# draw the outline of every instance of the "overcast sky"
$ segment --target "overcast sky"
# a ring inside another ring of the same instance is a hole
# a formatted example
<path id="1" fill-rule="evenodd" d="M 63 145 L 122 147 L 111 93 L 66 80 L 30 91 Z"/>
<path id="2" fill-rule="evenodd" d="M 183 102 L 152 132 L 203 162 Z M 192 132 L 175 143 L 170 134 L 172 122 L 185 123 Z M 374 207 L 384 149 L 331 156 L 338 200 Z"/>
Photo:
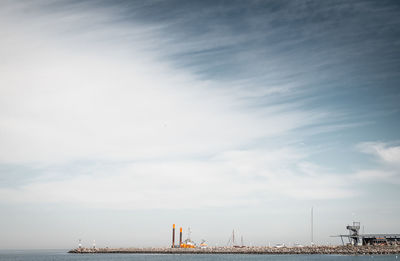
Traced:
<path id="1" fill-rule="evenodd" d="M 400 6 L 398 1 L 68 1 L 39 0 L 34 1 L 0 0 L 0 248 L 71 248 L 77 246 L 79 237 L 87 247 L 95 240 L 98 246 L 170 246 L 172 224 L 192 229 L 192 238 L 198 242 L 203 238 L 211 245 L 225 246 L 233 229 L 244 238 L 245 244 L 262 245 L 297 242 L 310 245 L 310 208 L 314 207 L 314 237 L 317 244 L 339 244 L 340 240 L 328 236 L 347 232 L 344 227 L 353 220 L 362 222 L 366 232 L 400 233 L 400 85 Z"/>

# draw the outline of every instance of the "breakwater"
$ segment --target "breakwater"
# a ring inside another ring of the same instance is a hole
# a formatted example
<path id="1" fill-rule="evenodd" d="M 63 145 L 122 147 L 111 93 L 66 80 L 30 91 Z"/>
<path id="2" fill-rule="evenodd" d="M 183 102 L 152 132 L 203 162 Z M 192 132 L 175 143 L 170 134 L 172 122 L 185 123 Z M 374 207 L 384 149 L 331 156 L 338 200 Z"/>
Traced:
<path id="1" fill-rule="evenodd" d="M 275 254 L 302 254 L 306 255 L 315 254 L 323 254 L 327 255 L 331 254 L 346 255 L 372 255 L 395 254 L 400 254 L 400 245 L 382 245 L 378 246 L 324 246 L 302 247 L 283 247 L 279 248 L 273 247 L 243 247 L 239 248 L 231 247 L 217 247 L 185 249 L 183 248 L 95 248 L 79 248 L 68 251 L 70 253 L 82 254 L 91 253 L 120 253 L 151 254 Z"/>

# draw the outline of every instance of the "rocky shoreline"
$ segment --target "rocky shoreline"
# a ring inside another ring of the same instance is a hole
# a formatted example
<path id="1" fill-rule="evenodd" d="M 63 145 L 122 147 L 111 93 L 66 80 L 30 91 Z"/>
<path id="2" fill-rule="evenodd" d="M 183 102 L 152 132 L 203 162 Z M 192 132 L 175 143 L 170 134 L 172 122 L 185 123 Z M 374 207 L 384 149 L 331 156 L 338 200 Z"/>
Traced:
<path id="1" fill-rule="evenodd" d="M 280 248 L 272 247 L 243 247 L 239 248 L 231 247 L 212 247 L 200 249 L 200 248 L 189 249 L 177 248 L 94 248 L 79 248 L 68 251 L 70 253 L 80 254 L 95 253 L 107 253 L 105 254 L 114 253 L 139 254 L 271 254 L 275 255 L 280 254 L 302 254 L 306 255 L 315 254 L 332 255 L 330 254 L 341 255 L 379 255 L 400 254 L 400 245 L 382 245 L 378 246 L 324 246 L 302 247 L 284 247 Z"/>

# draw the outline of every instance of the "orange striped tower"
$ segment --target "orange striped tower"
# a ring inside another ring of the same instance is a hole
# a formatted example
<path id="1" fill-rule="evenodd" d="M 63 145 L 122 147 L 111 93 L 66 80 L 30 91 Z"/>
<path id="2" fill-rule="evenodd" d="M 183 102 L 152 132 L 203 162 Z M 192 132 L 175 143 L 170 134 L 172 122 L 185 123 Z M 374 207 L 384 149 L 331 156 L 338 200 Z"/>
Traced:
<path id="1" fill-rule="evenodd" d="M 182 244 L 182 227 L 180 227 L 180 233 L 179 246 L 183 245 Z"/>

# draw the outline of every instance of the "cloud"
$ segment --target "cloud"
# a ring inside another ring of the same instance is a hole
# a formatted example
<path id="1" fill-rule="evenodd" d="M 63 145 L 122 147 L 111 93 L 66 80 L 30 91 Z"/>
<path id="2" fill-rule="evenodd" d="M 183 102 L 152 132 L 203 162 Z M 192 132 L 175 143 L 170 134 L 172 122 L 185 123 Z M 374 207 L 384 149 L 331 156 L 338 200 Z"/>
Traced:
<path id="1" fill-rule="evenodd" d="M 94 207 L 132 209 L 143 208 L 176 208 L 171 202 L 179 202 L 182 208 L 228 206 L 260 204 L 279 196 L 293 198 L 336 198 L 345 186 L 329 175 L 312 176 L 306 173 L 299 178 L 296 164 L 305 158 L 294 146 L 277 149 L 259 141 L 286 136 L 299 128 L 319 122 L 329 114 L 323 111 L 302 109 L 302 104 L 274 102 L 268 105 L 254 106 L 253 93 L 248 94 L 243 88 L 233 91 L 230 81 L 206 80 L 167 59 L 155 48 L 158 42 L 165 43 L 159 27 L 130 21 L 113 22 L 113 17 L 100 8 L 91 9 L 73 5 L 53 13 L 39 11 L 31 6 L 16 6 L 14 11 L 3 11 L 1 27 L 6 29 L 6 40 L 1 42 L 0 54 L 4 59 L 0 66 L 2 73 L 0 80 L 0 162 L 4 164 L 35 166 L 43 172 L 34 179 L 16 187 L 0 188 L 2 202 L 68 203 Z M 278 93 L 274 85 L 259 90 L 266 95 Z M 74 167 L 77 161 L 93 162 L 81 168 Z M 100 169 L 95 166 L 98 161 L 113 168 Z M 20 8 L 32 11 L 25 17 L 19 15 Z M 166 45 L 163 50 L 168 50 L 173 45 Z M 332 189 L 321 189 L 329 184 Z M 74 173 L 67 173 L 70 168 Z"/>
<path id="2" fill-rule="evenodd" d="M 180 202 L 179 206 L 185 208 L 255 205 L 282 198 L 309 200 L 351 197 L 359 193 L 344 175 L 334 174 L 308 159 L 309 152 L 286 140 L 298 139 L 296 131 L 301 130 L 302 135 L 313 135 L 358 126 L 343 115 L 326 110 L 321 106 L 306 106 L 310 98 L 305 98 L 314 83 L 323 80 L 325 73 L 314 73 L 329 66 L 318 55 L 308 56 L 310 49 L 298 57 L 291 51 L 283 51 L 278 48 L 302 45 L 294 36 L 287 38 L 285 28 L 261 36 L 257 33 L 242 35 L 228 29 L 232 27 L 211 27 L 205 32 L 187 38 L 188 28 L 180 28 L 194 18 L 186 17 L 159 22 L 119 17 L 121 10 L 102 6 L 94 7 L 88 3 L 64 5 L 60 9 L 51 1 L 38 1 L 40 8 L 29 3 L 15 4 L 10 1 L 0 13 L 0 28 L 5 34 L 0 44 L 1 70 L 0 87 L 0 164 L 39 166 L 43 173 L 36 180 L 11 188 L 0 188 L 0 199 L 4 202 L 36 202 L 80 204 L 94 207 L 132 209 L 143 208 L 176 208 L 171 202 Z M 367 145 L 386 162 L 397 162 L 397 149 Z M 361 172 L 355 175 L 358 179 L 377 176 L 373 173 Z M 334 50 L 323 51 L 325 60 L 338 55 Z M 77 161 L 93 162 L 77 170 L 73 168 Z M 99 169 L 92 166 L 98 163 L 111 164 L 111 168 Z M 73 174 L 57 170 L 65 166 L 74 170 Z M 246 21 L 253 27 L 260 26 L 259 20 Z M 275 14 L 267 24 L 266 30 L 279 15 Z M 322 38 L 329 34 L 314 28 Z M 279 42 L 275 36 L 285 36 Z M 267 46 L 262 37 L 269 39 Z M 253 41 L 259 44 L 248 46 Z"/>
<path id="3" fill-rule="evenodd" d="M 390 171 L 384 170 L 374 169 L 376 170 L 365 170 L 357 172 L 354 174 L 354 178 L 357 180 L 366 181 L 366 182 L 371 181 L 380 181 L 389 182 L 393 181 L 393 178 L 396 178 L 396 173 Z"/>
<path id="4" fill-rule="evenodd" d="M 394 143 L 374 142 L 366 142 L 362 143 L 360 143 L 357 147 L 361 152 L 373 155 L 378 157 L 378 159 L 382 161 L 385 164 L 389 164 L 400 165 L 400 146 L 398 146 L 398 143 Z"/>
<path id="5" fill-rule="evenodd" d="M 63 178 L 56 175 L 45 178 L 14 188 L 0 188 L 0 193 L 2 201 L 10 203 L 26 202 L 33 203 L 65 203 L 97 208 L 124 209 L 152 209 L 199 208 L 241 206 L 261 206 L 268 202 L 285 198 L 293 200 L 333 199 L 353 196 L 356 192 L 349 189 L 349 185 L 338 176 L 324 173 L 314 173 L 306 169 L 320 169 L 316 167 L 310 167 L 310 163 L 301 160 L 304 156 L 288 147 L 275 151 L 228 151 L 204 161 L 191 160 L 179 161 L 157 161 L 116 164 L 112 167 L 113 173 L 109 173 L 109 169 L 98 168 L 94 169 L 86 168 L 84 173 L 71 177 Z"/>
<path id="6" fill-rule="evenodd" d="M 400 146 L 398 146 L 398 142 L 362 142 L 364 143 L 359 143 L 356 147 L 360 152 L 372 155 L 379 161 L 379 168 L 366 170 L 362 170 L 354 174 L 354 178 L 358 180 L 369 182 L 384 182 L 391 183 L 400 184 Z"/>
<path id="7" fill-rule="evenodd" d="M 222 82 L 201 80 L 189 72 L 175 67 L 154 55 L 158 52 L 146 51 L 146 44 L 160 40 L 157 28 L 138 25 L 131 23 L 129 28 L 121 24 L 106 23 L 104 27 L 93 29 L 88 25 L 109 21 L 109 17 L 97 9 L 90 11 L 78 6 L 61 12 L 35 17 L 28 16 L 15 23 L 17 16 L 7 15 L 3 16 L 2 28 L 7 28 L 6 41 L 2 41 L 1 55 L 5 62 L 0 65 L 2 71 L 0 107 L 1 142 L 0 161 L 4 163 L 51 162 L 70 161 L 81 159 L 106 159 L 123 160 L 212 154 L 222 150 L 233 149 L 256 139 L 281 135 L 319 120 L 321 112 L 289 108 L 282 104 L 266 107 L 252 108 L 251 101 L 244 101 L 241 93 L 222 91 L 229 88 Z M 110 45 L 97 44 L 96 40 L 115 35 L 116 31 L 137 41 L 129 47 L 129 56 L 124 58 L 119 54 L 128 52 L 124 41 L 117 37 Z M 69 25 L 68 30 L 60 41 L 58 37 Z M 53 15 L 58 18 L 57 23 L 52 23 Z M 86 26 L 93 30 L 83 31 Z"/>

